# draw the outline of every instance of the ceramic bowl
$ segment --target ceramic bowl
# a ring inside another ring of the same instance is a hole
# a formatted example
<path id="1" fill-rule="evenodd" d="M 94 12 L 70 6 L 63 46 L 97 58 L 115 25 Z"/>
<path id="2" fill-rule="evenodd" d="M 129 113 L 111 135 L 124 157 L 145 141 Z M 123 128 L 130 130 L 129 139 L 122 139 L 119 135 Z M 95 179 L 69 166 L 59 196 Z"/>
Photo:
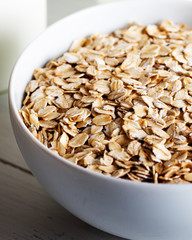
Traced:
<path id="1" fill-rule="evenodd" d="M 9 86 L 9 94 L 10 114 L 13 128 L 17 142 L 25 160 L 36 177 L 48 192 L 63 206 L 73 214 L 79 218 L 95 227 L 115 235 L 130 239 L 139 240 L 188 240 L 192 238 L 192 184 L 177 185 L 175 184 L 166 184 L 139 183 L 126 180 L 118 179 L 92 172 L 79 166 L 77 166 L 52 152 L 40 143 L 29 131 L 24 124 L 18 113 L 22 102 L 25 87 L 32 77 L 33 71 L 36 68 L 42 66 L 48 61 L 58 57 L 67 50 L 73 40 L 80 37 L 84 37 L 97 32 L 107 33 L 125 26 L 128 22 L 136 22 L 142 24 L 153 24 L 165 19 L 169 19 L 179 23 L 184 23 L 192 27 L 192 1 L 182 0 L 169 1 L 167 0 L 130 0 L 128 1 L 121 1 L 97 6 L 78 12 L 63 19 L 51 26 L 41 35 L 36 40 L 32 42 L 19 58 L 13 70 Z"/>

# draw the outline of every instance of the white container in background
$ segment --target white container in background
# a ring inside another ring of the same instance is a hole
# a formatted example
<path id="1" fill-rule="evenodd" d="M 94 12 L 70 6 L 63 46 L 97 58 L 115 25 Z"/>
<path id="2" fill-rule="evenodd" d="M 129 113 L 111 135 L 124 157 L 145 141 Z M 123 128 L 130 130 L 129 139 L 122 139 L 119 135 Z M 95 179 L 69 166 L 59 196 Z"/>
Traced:
<path id="1" fill-rule="evenodd" d="M 17 59 L 22 52 L 29 43 L 35 38 L 45 29 L 47 20 L 47 11 L 46 0 L 0 0 L 0 93 L 8 88 L 9 77 L 12 69 Z"/>

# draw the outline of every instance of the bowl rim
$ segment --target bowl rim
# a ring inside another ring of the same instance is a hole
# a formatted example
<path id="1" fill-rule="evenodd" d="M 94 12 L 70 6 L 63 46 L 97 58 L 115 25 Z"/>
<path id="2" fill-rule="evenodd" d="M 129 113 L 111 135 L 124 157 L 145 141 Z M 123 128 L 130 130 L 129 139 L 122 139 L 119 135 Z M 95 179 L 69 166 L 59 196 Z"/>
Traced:
<path id="1" fill-rule="evenodd" d="M 93 177 L 102 179 L 104 181 L 108 181 L 120 184 L 129 185 L 140 187 L 145 187 L 153 189 L 166 189 L 177 190 L 181 188 L 183 189 L 185 188 L 191 190 L 192 184 L 187 184 L 167 183 L 169 184 L 160 183 L 156 184 L 152 182 L 138 182 L 120 178 L 117 178 L 99 173 L 89 170 L 81 166 L 75 164 L 62 157 L 54 152 L 48 148 L 37 139 L 33 135 L 26 126 L 20 116 L 14 99 L 14 95 L 13 82 L 15 82 L 15 73 L 18 65 L 20 61 L 23 57 L 25 52 L 36 42 L 37 42 L 42 38 L 45 33 L 49 31 L 56 26 L 63 23 L 71 18 L 77 17 L 79 15 L 86 14 L 86 12 L 102 8 L 108 6 L 108 7 L 117 5 L 125 3 L 130 4 L 136 1 L 138 2 L 154 3 L 154 0 L 122 0 L 118 1 L 100 4 L 89 7 L 73 13 L 55 22 L 49 26 L 37 37 L 27 46 L 17 60 L 10 75 L 8 90 L 9 112 L 13 114 L 14 120 L 23 132 L 23 134 L 27 137 L 39 148 L 44 152 L 52 157 L 54 161 L 58 161 L 82 173 Z M 169 0 L 169 2 L 178 3 L 182 4 L 185 3 L 191 4 L 192 8 L 192 0 Z M 168 1 L 166 0 L 157 0 L 155 1 L 164 4 Z"/>

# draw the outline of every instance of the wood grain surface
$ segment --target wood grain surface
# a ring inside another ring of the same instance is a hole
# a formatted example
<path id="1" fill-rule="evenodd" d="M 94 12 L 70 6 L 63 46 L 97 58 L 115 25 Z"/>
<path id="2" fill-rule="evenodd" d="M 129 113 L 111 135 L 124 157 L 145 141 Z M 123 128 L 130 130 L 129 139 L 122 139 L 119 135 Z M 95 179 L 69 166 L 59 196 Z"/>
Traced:
<path id="1" fill-rule="evenodd" d="M 9 165 L 5 163 L 0 162 L 0 240 L 67 240 L 118 240 L 122 239 L 103 232 L 85 223 L 74 216 L 62 207 L 45 192 L 41 187 L 37 181 L 31 174 Z"/>

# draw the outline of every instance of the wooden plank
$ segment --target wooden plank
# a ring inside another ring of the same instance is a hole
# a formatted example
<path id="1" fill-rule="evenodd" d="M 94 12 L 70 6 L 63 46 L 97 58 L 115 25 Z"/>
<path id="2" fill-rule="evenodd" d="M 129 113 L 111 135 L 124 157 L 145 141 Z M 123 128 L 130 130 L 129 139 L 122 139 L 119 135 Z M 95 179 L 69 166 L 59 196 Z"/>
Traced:
<path id="1" fill-rule="evenodd" d="M 52 199 L 41 187 L 35 178 L 31 175 L 21 170 L 2 163 L 0 161 L 0 239 L 9 240 L 19 240 L 23 239 L 28 240 L 60 240 L 58 239 L 67 240 L 121 240 L 121 238 L 110 235 L 90 226 L 82 221 L 75 217 Z"/>
<path id="2" fill-rule="evenodd" d="M 0 158 L 11 162 L 12 163 L 25 168 L 28 169 L 27 165 L 24 160 L 17 145 L 13 132 L 11 124 L 9 115 L 8 100 L 8 94 L 6 93 L 0 95 Z"/>

